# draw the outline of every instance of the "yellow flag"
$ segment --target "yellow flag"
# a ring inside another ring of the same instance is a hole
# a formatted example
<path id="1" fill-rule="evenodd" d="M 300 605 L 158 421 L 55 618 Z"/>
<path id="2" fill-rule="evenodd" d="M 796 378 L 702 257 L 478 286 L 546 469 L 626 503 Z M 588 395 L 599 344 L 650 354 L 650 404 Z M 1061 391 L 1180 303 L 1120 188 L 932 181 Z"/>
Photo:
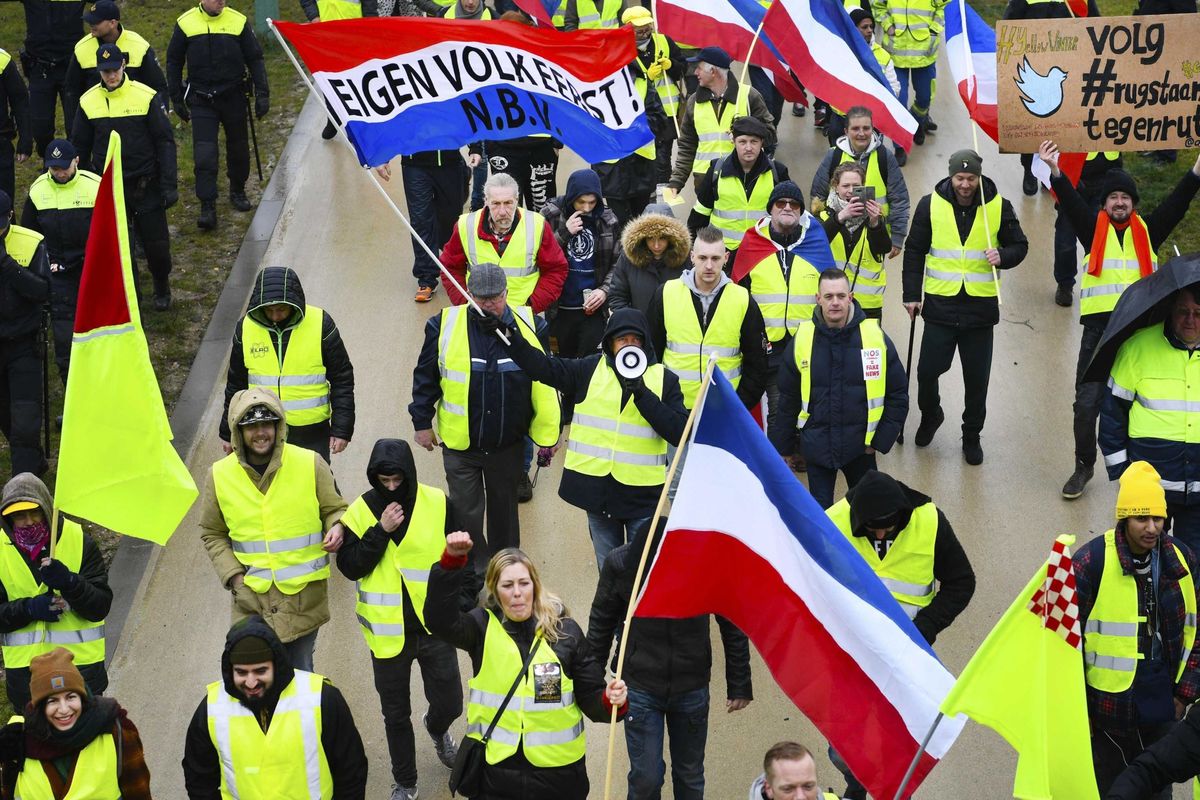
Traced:
<path id="1" fill-rule="evenodd" d="M 1045 566 L 1038 571 L 981 645 L 944 701 L 940 710 L 947 715 L 963 714 L 1000 733 L 1019 754 L 1012 796 L 1025 800 L 1098 800 L 1091 750 L 1084 675 L 1081 630 L 1070 550 L 1074 536 L 1059 536 Z"/>
<path id="2" fill-rule="evenodd" d="M 55 496 L 56 509 L 128 535 L 165 545 L 198 495 L 196 485 L 171 443 L 172 435 L 140 319 L 131 268 L 120 155 L 120 136 L 111 134 L 103 178 L 97 194 L 82 271 L 67 387 Z"/>

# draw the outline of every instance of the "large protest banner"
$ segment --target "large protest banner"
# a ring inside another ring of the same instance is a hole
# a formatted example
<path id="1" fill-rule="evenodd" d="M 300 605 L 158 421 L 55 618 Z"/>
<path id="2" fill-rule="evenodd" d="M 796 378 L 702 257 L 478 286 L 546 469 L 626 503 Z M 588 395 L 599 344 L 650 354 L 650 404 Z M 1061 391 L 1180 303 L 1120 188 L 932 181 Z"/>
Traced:
<path id="1" fill-rule="evenodd" d="M 1200 18 L 1195 14 L 1173 15 L 1001 21 L 997 23 L 997 76 L 999 87 L 999 132 L 1001 149 L 1006 152 L 1035 152 L 1044 139 L 1054 140 L 1063 151 L 1138 151 L 1200 147 Z"/>
<path id="2" fill-rule="evenodd" d="M 363 166 L 378 166 L 397 155 L 437 149 L 456 149 L 472 141 L 509 139 L 529 135 L 551 135 L 591 163 L 624 156 L 653 140 L 643 102 L 627 66 L 636 55 L 632 30 L 561 32 L 509 23 L 396 17 L 341 20 L 318 24 L 275 23 L 281 34 L 296 48 L 329 106 L 344 124 Z"/>

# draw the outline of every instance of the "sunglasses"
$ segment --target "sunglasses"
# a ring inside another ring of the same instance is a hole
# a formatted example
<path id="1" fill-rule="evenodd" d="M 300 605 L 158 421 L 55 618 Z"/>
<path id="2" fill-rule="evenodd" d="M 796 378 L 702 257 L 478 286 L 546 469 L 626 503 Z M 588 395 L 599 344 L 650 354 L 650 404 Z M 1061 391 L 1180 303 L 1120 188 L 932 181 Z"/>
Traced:
<path id="1" fill-rule="evenodd" d="M 802 209 L 802 201 L 789 199 L 783 199 L 775 201 L 774 205 L 775 208 L 783 208 Z"/>

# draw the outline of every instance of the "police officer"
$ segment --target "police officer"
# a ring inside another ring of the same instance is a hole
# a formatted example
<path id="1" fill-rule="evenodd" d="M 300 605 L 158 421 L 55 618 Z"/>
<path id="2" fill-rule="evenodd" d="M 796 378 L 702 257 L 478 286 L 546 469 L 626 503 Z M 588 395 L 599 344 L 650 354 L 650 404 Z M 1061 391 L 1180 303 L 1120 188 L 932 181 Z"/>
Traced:
<path id="1" fill-rule="evenodd" d="M 40 476 L 48 467 L 40 440 L 43 406 L 42 360 L 38 345 L 45 307 L 50 298 L 50 275 L 48 258 L 40 234 L 17 225 L 11 225 L 12 203 L 8 195 L 0 191 L 0 429 L 9 441 L 13 474 L 31 472 Z"/>
<path id="2" fill-rule="evenodd" d="M 178 201 L 176 148 L 173 132 L 163 104 L 154 89 L 124 76 L 125 54 L 114 45 L 102 44 L 97 51 L 97 63 L 102 82 L 83 93 L 70 138 L 85 165 L 98 174 L 103 172 L 111 132 L 115 130 L 121 135 L 125 200 L 130 222 L 142 242 L 153 281 L 154 308 L 161 311 L 170 308 L 171 296 L 169 278 L 171 270 L 170 235 L 165 212 Z"/>
<path id="3" fill-rule="evenodd" d="M 711 163 L 697 189 L 696 201 L 688 221 L 688 229 L 694 233 L 710 223 L 723 233 L 726 249 L 735 254 L 745 234 L 762 216 L 768 200 L 777 184 L 790 178 L 786 166 L 770 158 L 763 148 L 771 138 L 771 129 L 755 117 L 743 116 L 734 119 L 730 134 L 733 144 L 733 152 Z"/>
<path id="4" fill-rule="evenodd" d="M 678 114 L 683 101 L 680 86 L 686 64 L 679 46 L 667 35 L 657 32 L 652 12 L 643 6 L 637 5 L 622 12 L 621 23 L 633 25 L 637 50 L 635 65 L 637 72 L 654 86 L 668 123 L 655 133 L 656 179 L 657 184 L 667 184 L 671 174 L 673 142 L 678 138 Z"/>
<path id="5" fill-rule="evenodd" d="M 69 140 L 57 139 L 50 143 L 45 156 L 46 172 L 40 175 L 31 186 L 21 216 L 22 226 L 43 235 L 49 261 L 51 292 L 51 313 L 56 361 L 60 378 L 65 386 L 68 374 L 74 322 L 83 263 L 100 176 L 79 168 L 76 150 Z"/>
<path id="6" fill-rule="evenodd" d="M 226 0 L 201 0 L 200 4 L 185 12 L 177 19 L 167 51 L 167 77 L 171 98 L 177 113 L 186 122 L 195 118 L 192 129 L 195 164 L 196 194 L 202 204 L 197 226 L 204 231 L 214 229 L 218 223 L 216 213 L 219 127 L 225 129 L 227 169 L 231 207 L 240 212 L 250 211 L 252 206 L 245 193 L 245 183 L 249 176 L 250 159 L 247 117 L 246 70 L 254 93 L 254 113 L 260 120 L 269 112 L 269 87 L 262 50 L 252 28 L 244 14 L 226 6 Z"/>
<path id="7" fill-rule="evenodd" d="M 55 132 L 56 103 L 61 102 L 64 114 L 64 125 L 68 131 L 73 124 L 65 79 L 73 48 L 82 33 L 81 18 L 85 4 L 83 0 L 21 0 L 25 13 L 25 38 L 20 58 L 29 89 L 29 114 L 34 145 L 38 153 L 44 153 Z"/>
<path id="8" fill-rule="evenodd" d="M 66 119 L 72 120 L 80 98 L 86 90 L 100 82 L 96 61 L 97 47 L 101 44 L 112 44 L 127 55 L 126 76 L 153 88 L 163 102 L 167 102 L 167 82 L 153 49 L 141 35 L 124 27 L 120 21 L 120 8 L 114 0 L 97 0 L 82 16 L 92 31 L 76 42 L 65 80 L 71 110 Z"/>
<path id="9" fill-rule="evenodd" d="M 1022 262 L 1028 251 L 1028 242 L 1009 201 L 1002 198 L 992 180 L 982 177 L 982 158 L 972 150 L 959 150 L 949 160 L 949 175 L 917 204 L 904 250 L 903 289 L 904 305 L 912 319 L 920 312 L 925 322 L 917 371 L 918 403 L 922 417 L 913 441 L 919 447 L 928 446 L 945 417 L 938 388 L 939 377 L 950 369 L 956 348 L 962 364 L 965 400 L 962 429 L 962 448 L 965 461 L 974 466 L 983 462 L 980 434 L 985 420 L 994 328 L 999 322 L 999 270 L 1011 269 Z"/>
<path id="10" fill-rule="evenodd" d="M 62 646 L 71 651 L 89 689 L 96 695 L 106 690 L 104 619 L 109 614 L 112 598 L 105 562 L 96 542 L 78 523 L 61 516 L 51 557 L 51 537 L 52 495 L 44 483 L 33 474 L 23 473 L 12 478 L 4 487 L 0 507 L 4 535 L 0 537 L 0 648 L 5 666 L 5 683 L 10 704 L 21 710 L 30 699 L 30 662 L 37 656 Z"/>
<path id="11" fill-rule="evenodd" d="M 11 55 L 6 51 L 0 48 L 0 189 L 14 197 L 15 173 L 14 161 L 22 163 L 32 154 L 32 145 L 29 116 L 29 95 L 24 81 L 21 77 Z M 14 136 L 17 140 L 15 150 L 13 146 Z"/>

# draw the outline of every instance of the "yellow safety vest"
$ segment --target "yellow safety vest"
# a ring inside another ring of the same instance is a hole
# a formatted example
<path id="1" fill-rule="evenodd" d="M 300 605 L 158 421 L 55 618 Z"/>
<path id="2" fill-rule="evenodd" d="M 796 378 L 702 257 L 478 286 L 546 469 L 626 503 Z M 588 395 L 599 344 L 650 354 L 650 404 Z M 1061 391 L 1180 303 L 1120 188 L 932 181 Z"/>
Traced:
<path id="1" fill-rule="evenodd" d="M 323 525 L 316 493 L 315 460 L 320 457 L 311 451 L 284 442 L 281 464 L 265 494 L 252 482 L 235 452 L 213 464 L 213 480 L 216 497 L 227 526 L 236 558 L 246 567 L 245 584 L 257 593 L 264 595 L 273 584 L 284 594 L 295 595 L 308 583 L 329 578 L 329 557 L 322 549 Z"/>
<path id="2" fill-rule="evenodd" d="M 557 7 L 551 19 L 554 27 L 559 30 L 562 30 L 565 24 L 565 13 L 567 2 L 567 0 L 559 0 Z"/>
<path id="3" fill-rule="evenodd" d="M 844 497 L 825 512 L 870 566 L 910 619 L 931 603 L 937 591 L 934 575 L 934 555 L 938 525 L 938 513 L 935 505 L 929 501 L 913 510 L 908 524 L 896 537 L 886 555 L 881 559 L 870 537 L 853 536 L 850 520 L 850 505 Z"/>
<path id="4" fill-rule="evenodd" d="M 530 763 L 536 767 L 559 767 L 573 764 L 584 757 L 586 745 L 583 716 L 575 701 L 572 678 L 566 673 L 551 646 L 546 643 L 539 632 L 532 643 L 535 653 L 529 668 L 500 717 L 486 746 L 487 764 L 497 764 L 514 755 L 519 746 Z M 467 736 L 480 741 L 489 727 L 524 661 L 515 643 L 493 612 L 489 612 L 481 662 L 477 674 L 468 682 Z M 540 676 L 556 674 L 559 692 L 556 698 L 539 701 L 536 692 Z"/>
<path id="5" fill-rule="evenodd" d="M 656 158 L 656 140 L 652 138 L 648 143 L 638 148 L 633 153 L 653 162 Z M 642 76 L 635 76 L 635 88 L 644 105 L 649 91 L 649 84 L 647 79 Z M 618 159 L 610 159 L 602 163 L 617 163 Z M 641 64 L 636 58 L 635 63 Z"/>
<path id="6" fill-rule="evenodd" d="M 699 214 L 709 214 L 711 224 L 722 232 L 726 249 L 732 251 L 738 249 L 746 232 L 762 218 L 769 203 L 771 193 L 775 186 L 775 169 L 773 165 L 757 177 L 748 195 L 744 183 L 739 176 L 722 175 L 730 159 L 736 162 L 736 153 L 731 153 L 717 162 L 713 169 L 716 199 L 711 210 L 697 201 L 693 209 Z"/>
<path id="7" fill-rule="evenodd" d="M 447 19 L 457 19 L 457 4 L 455 4 L 450 6 L 444 16 Z M 490 20 L 494 19 L 490 9 L 485 6 L 479 20 L 481 21 Z"/>
<path id="8" fill-rule="evenodd" d="M 935 192 L 931 196 L 930 206 L 931 244 L 925 263 L 924 293 L 949 297 L 955 296 L 965 287 L 967 294 L 974 297 L 997 297 L 999 287 L 998 276 L 993 280 L 993 271 L 985 255 L 988 244 L 997 248 L 1002 202 L 998 193 L 986 204 L 989 235 L 985 231 L 983 210 L 978 208 L 966 242 L 961 242 L 952 204 Z"/>
<path id="9" fill-rule="evenodd" d="M 673 117 L 677 115 L 681 99 L 681 95 L 678 82 L 671 79 L 664 73 L 654 84 L 665 114 L 669 117 Z M 659 33 L 651 33 L 651 39 L 654 49 L 651 64 L 665 58 L 669 58 L 669 44 L 666 36 Z M 639 58 L 635 62 L 642 74 L 649 80 L 647 73 L 648 69 Z"/>
<path id="10" fill-rule="evenodd" d="M 1088 272 L 1089 254 L 1084 255 L 1082 261 L 1083 273 L 1081 281 L 1080 302 L 1080 316 L 1109 312 L 1113 310 L 1120 296 L 1127 287 L 1142 278 L 1134 246 L 1134 226 L 1139 226 L 1145 231 L 1146 225 L 1140 216 L 1132 219 L 1123 236 L 1123 241 L 1118 241 L 1116 228 L 1109 225 L 1100 276 L 1094 276 Z M 1157 270 L 1157 255 L 1151 247 L 1150 254 L 1152 269 Z"/>
<path id="11" fill-rule="evenodd" d="M 712 162 L 734 151 L 730 133 L 733 120 L 737 117 L 750 115 L 749 95 L 750 85 L 739 85 L 735 103 L 731 104 L 720 98 L 717 102 L 724 107 L 719 118 L 711 101 L 695 102 L 693 112 L 694 127 L 697 137 L 697 146 L 692 169 L 693 173 L 704 175 Z"/>
<path id="12" fill-rule="evenodd" d="M 481 237 L 478 232 L 482 211 L 470 212 L 461 216 L 457 224 L 457 231 L 468 262 L 468 280 L 471 267 L 480 263 L 496 263 L 503 269 L 507 278 L 508 301 L 511 306 L 526 306 L 536 286 L 540 273 L 536 262 L 544 232 L 545 217 L 521 208 L 503 256 L 498 254 L 493 243 Z M 524 248 L 515 245 L 524 242 Z"/>
<path id="13" fill-rule="evenodd" d="M 594 0 L 577 0 L 578 30 L 595 29 L 614 29 L 620 27 L 620 17 L 623 5 L 622 0 L 603 0 L 602 6 L 599 10 Z"/>
<path id="14" fill-rule="evenodd" d="M 1105 558 L 1101 581 L 1093 607 L 1084 627 L 1085 683 L 1097 690 L 1110 693 L 1124 692 L 1132 686 L 1138 662 L 1145 656 L 1138 652 L 1138 624 L 1147 620 L 1139 614 L 1137 583 L 1134 576 L 1123 574 L 1115 541 L 1115 531 L 1111 529 L 1104 534 Z M 1185 560 L 1177 556 L 1186 574 L 1178 581 L 1186 612 L 1182 655 L 1174 681 L 1180 681 L 1196 638 L 1196 605 L 1194 584 Z"/>
<path id="15" fill-rule="evenodd" d="M 470 447 L 469 410 L 471 359 L 465 306 L 452 306 L 442 310 L 438 355 L 441 393 L 436 414 L 438 432 L 445 446 L 453 450 L 465 450 Z M 552 446 L 558 439 L 561 423 L 561 409 L 556 389 L 535 381 L 531 383 L 532 418 L 528 436 L 540 446 Z M 517 326 L 528 343 L 540 352 L 545 352 L 535 333 L 533 312 L 527 307 L 511 307 L 514 313 L 527 324 Z"/>
<path id="16" fill-rule="evenodd" d="M 356 19 L 362 17 L 361 0 L 317 0 L 318 14 L 322 22 L 341 19 Z"/>
<path id="17" fill-rule="evenodd" d="M 198 5 L 183 13 L 176 22 L 182 32 L 189 38 L 200 35 L 225 35 L 240 36 L 246 24 L 246 16 L 240 12 L 227 6 L 218 14 L 214 16 L 207 13 Z"/>
<path id="18" fill-rule="evenodd" d="M 6 68 L 11 61 L 11 54 L 1 48 L 0 49 L 0 71 Z"/>
<path id="19" fill-rule="evenodd" d="M 880 29 L 886 34 L 888 28 L 894 26 L 894 34 L 890 37 L 889 48 L 897 66 L 903 68 L 923 67 L 935 62 L 938 38 L 936 34 L 943 29 L 942 10 L 944 3 L 939 0 L 886 0 L 884 12 L 879 20 Z"/>
<path id="20" fill-rule="evenodd" d="M 1166 338 L 1160 325 L 1155 325 L 1136 332 L 1122 345 L 1110 374 L 1109 386 L 1113 394 L 1132 403 L 1128 417 L 1128 438 L 1133 439 L 1149 438 L 1189 444 L 1200 443 L 1200 425 L 1197 414 L 1200 410 L 1200 359 L 1189 357 L 1189 351 L 1174 348 Z M 1185 491 L 1184 481 L 1172 481 L 1165 475 L 1161 483 L 1167 491 Z M 1118 454 L 1123 461 L 1126 455 L 1123 451 Z"/>
<path id="21" fill-rule="evenodd" d="M 717 367 L 736 389 L 740 383 L 743 358 L 740 345 L 741 329 L 749 304 L 749 291 L 734 283 L 727 284 L 722 290 L 715 314 L 709 321 L 707 329 L 702 331 L 693 304 L 691 290 L 678 278 L 665 283 L 663 290 L 663 313 L 667 340 L 662 364 L 678 377 L 685 405 L 689 410 L 694 406 L 710 355 L 717 355 Z"/>
<path id="22" fill-rule="evenodd" d="M 89 120 L 122 118 L 146 116 L 156 96 L 155 90 L 126 76 L 125 80 L 118 88 L 108 91 L 102 83 L 91 87 L 81 96 L 79 108 Z M 102 144 L 107 152 L 107 140 Z M 86 158 L 88 154 L 81 154 Z"/>
<path id="23" fill-rule="evenodd" d="M 398 545 L 389 539 L 383 558 L 369 574 L 356 582 L 357 594 L 356 614 L 364 637 L 373 655 L 381 659 L 392 658 L 403 650 L 405 642 L 404 609 L 404 595 L 406 591 L 417 617 L 424 625 L 424 608 L 431 565 L 439 560 L 445 544 L 446 495 L 439 489 L 418 483 L 415 506 L 405 534 Z M 348 507 L 340 522 L 360 538 L 379 521 L 361 495 Z"/>
<path id="24" fill-rule="evenodd" d="M 664 483 L 667 460 L 667 443 L 642 416 L 632 397 L 621 408 L 622 388 L 616 374 L 601 356 L 590 380 L 584 400 L 575 407 L 565 468 L 581 474 L 597 477 L 611 475 L 617 482 L 631 486 L 658 486 Z M 658 397 L 662 398 L 664 367 L 660 364 L 651 364 L 643 375 L 644 385 Z"/>
<path id="25" fill-rule="evenodd" d="M 78 753 L 72 774 L 70 787 L 63 800 L 120 800 L 121 794 L 118 779 L 117 747 L 112 733 L 104 733 L 96 737 Z M 41 760 L 26 757 L 23 769 L 18 773 L 13 800 L 53 800 L 54 794 L 46 774 L 46 768 Z"/>
<path id="26" fill-rule="evenodd" d="M 871 253 L 868 244 L 868 234 L 865 221 L 853 249 L 847 254 L 844 234 L 841 230 L 830 241 L 831 251 L 836 262 L 843 268 L 853 285 L 854 299 L 858 301 L 862 308 L 882 308 L 887 279 L 883 257 L 878 257 Z M 827 219 L 835 215 L 826 208 L 821 213 L 821 219 Z"/>
<path id="27" fill-rule="evenodd" d="M 798 254 L 793 257 L 791 268 L 786 281 L 780 259 L 781 249 L 767 256 L 751 269 L 750 276 L 751 281 L 750 292 L 763 314 L 767 340 L 772 343 L 778 343 L 788 335 L 793 334 L 802 322 L 810 322 L 816 303 L 816 296 L 819 280 L 819 271 L 809 262 Z"/>
<path id="28" fill-rule="evenodd" d="M 4 247 L 8 255 L 14 259 L 21 267 L 28 268 L 37 252 L 38 247 L 44 239 L 43 235 L 35 231 L 12 223 L 3 238 Z"/>
<path id="29" fill-rule="evenodd" d="M 879 364 L 878 372 L 871 376 L 863 375 L 866 389 L 866 421 L 865 446 L 870 447 L 876 430 L 883 414 L 886 389 L 886 346 L 882 330 L 877 320 L 866 318 L 859 323 L 862 345 L 861 354 L 865 372 L 868 361 Z M 811 370 L 812 350 L 815 333 L 815 324 L 810 321 L 799 325 L 795 333 L 794 358 L 801 380 L 801 407 L 797 427 L 802 430 L 810 416 L 809 408 L 812 379 Z"/>
<path id="30" fill-rule="evenodd" d="M 208 733 L 221 762 L 221 800 L 275 800 L 279 798 L 304 798 L 308 800 L 330 800 L 333 795 L 333 782 L 321 740 L 322 730 L 321 695 L 325 677 L 296 669 L 293 679 L 281 693 L 267 731 L 263 731 L 255 714 L 226 692 L 223 680 L 208 684 L 206 709 Z"/>
<path id="31" fill-rule="evenodd" d="M 77 665 L 102 664 L 105 658 L 105 626 L 103 621 L 93 622 L 68 609 L 55 622 L 33 621 L 13 631 L 0 634 L 0 649 L 5 665 L 10 668 L 29 667 L 32 659 L 62 646 L 71 652 Z M 49 590 L 28 568 L 22 554 L 8 536 L 0 536 L 0 579 L 9 601 L 45 594 Z M 73 573 L 78 573 L 82 564 L 83 532 L 79 523 L 63 518 L 54 556 Z"/>
<path id="32" fill-rule="evenodd" d="M 125 53 L 127 67 L 136 69 L 140 67 L 150 47 L 149 43 L 140 35 L 130 30 L 123 28 L 113 46 Z M 88 34 L 79 40 L 74 47 L 74 56 L 82 69 L 95 69 L 97 65 L 97 53 L 101 43 L 95 36 Z"/>
<path id="33" fill-rule="evenodd" d="M 36 178 L 29 190 L 29 199 L 37 210 L 42 211 L 50 209 L 60 210 L 81 209 L 90 209 L 94 206 L 100 183 L 100 176 L 87 170 L 77 169 L 74 177 L 65 184 L 58 184 L 47 171 Z"/>
<path id="34" fill-rule="evenodd" d="M 266 389 L 279 396 L 283 404 L 288 425 L 299 426 L 316 424 L 331 418 L 330 393 L 322 352 L 323 309 L 307 304 L 301 322 L 292 327 L 285 352 L 283 345 L 283 332 L 262 325 L 247 314 L 241 324 L 243 358 L 247 369 L 248 389 Z"/>

